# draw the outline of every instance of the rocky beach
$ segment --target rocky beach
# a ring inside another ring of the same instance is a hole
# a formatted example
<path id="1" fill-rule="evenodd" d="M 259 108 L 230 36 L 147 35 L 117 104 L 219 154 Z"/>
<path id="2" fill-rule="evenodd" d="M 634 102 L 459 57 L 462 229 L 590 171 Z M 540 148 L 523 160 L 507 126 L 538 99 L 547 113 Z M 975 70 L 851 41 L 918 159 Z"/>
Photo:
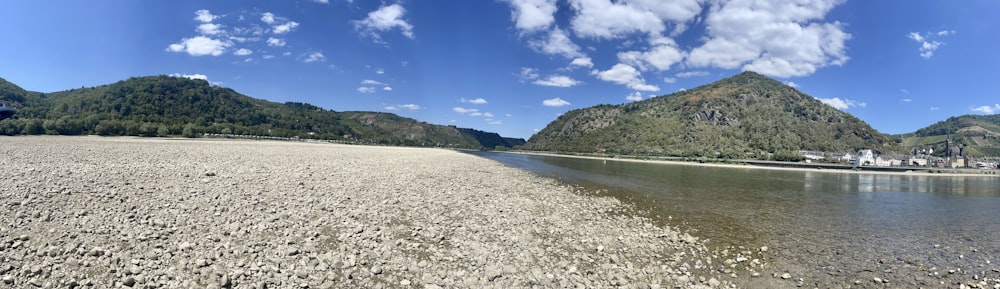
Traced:
<path id="1" fill-rule="evenodd" d="M 767 248 L 732 248 L 721 251 L 709 250 L 705 242 L 671 227 L 656 226 L 631 205 L 464 153 L 439 149 L 357 146 L 298 142 L 41 136 L 0 138 L 0 242 L 0 288 L 578 288 L 705 288 L 740 287 L 739 278 L 762 275 L 768 262 Z M 765 276 L 779 286 L 793 286 L 791 278 L 779 272 Z"/>

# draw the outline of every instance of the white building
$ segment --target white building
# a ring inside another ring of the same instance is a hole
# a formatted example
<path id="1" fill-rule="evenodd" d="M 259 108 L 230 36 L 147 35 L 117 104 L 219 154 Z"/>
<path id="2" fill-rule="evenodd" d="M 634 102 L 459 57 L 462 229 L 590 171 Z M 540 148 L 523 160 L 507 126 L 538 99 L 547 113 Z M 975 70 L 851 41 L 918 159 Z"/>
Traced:
<path id="1" fill-rule="evenodd" d="M 858 151 L 858 155 L 856 159 L 855 166 L 870 166 L 876 164 L 876 161 L 873 150 L 868 149 Z"/>

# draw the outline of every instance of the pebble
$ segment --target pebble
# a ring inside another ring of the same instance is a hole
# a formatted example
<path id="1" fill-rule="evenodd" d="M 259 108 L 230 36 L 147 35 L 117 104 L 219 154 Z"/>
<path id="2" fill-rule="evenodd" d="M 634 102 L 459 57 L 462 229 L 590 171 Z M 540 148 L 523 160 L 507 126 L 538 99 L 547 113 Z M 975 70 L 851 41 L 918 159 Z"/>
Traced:
<path id="1" fill-rule="evenodd" d="M 705 241 L 671 227 L 658 227 L 649 219 L 609 213 L 634 211 L 633 205 L 613 198 L 601 197 L 488 160 L 448 150 L 354 146 L 292 142 L 237 141 L 33 136 L 0 141 L 4 164 L 25 170 L 0 170 L 0 179 L 7 180 L 0 195 L 8 212 L 0 216 L 0 282 L 6 286 L 35 286 L 99 288 L 114 284 L 135 288 L 351 288 L 408 287 L 440 288 L 523 287 L 530 282 L 538 287 L 603 287 L 674 288 L 676 284 L 720 286 L 734 285 L 730 275 L 746 270 L 754 247 L 741 248 L 740 262 L 723 273 L 716 269 L 722 260 L 737 259 L 736 254 L 719 257 L 717 263 L 704 261 L 713 256 Z"/>
<path id="2" fill-rule="evenodd" d="M 783 279 L 790 279 L 792 277 L 790 273 L 784 273 L 780 275 L 780 278 Z"/>

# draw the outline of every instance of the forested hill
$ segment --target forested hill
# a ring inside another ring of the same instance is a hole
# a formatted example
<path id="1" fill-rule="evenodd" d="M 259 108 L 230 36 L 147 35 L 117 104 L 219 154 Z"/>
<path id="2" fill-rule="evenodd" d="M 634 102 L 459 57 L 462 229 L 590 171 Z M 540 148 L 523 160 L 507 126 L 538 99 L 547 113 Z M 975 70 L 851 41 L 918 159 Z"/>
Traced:
<path id="1" fill-rule="evenodd" d="M 680 156 L 697 156 L 731 158 L 764 158 L 771 153 L 807 150 L 834 152 L 852 152 L 858 149 L 873 149 L 886 152 L 899 150 L 899 145 L 854 116 L 822 103 L 818 100 L 780 82 L 753 72 L 744 73 L 693 89 L 621 105 L 603 105 L 567 112 L 529 139 L 525 148 L 534 150 Z"/>
<path id="2" fill-rule="evenodd" d="M 393 114 L 372 112 L 336 112 L 305 103 L 287 102 L 282 104 L 249 97 L 228 88 L 210 85 L 207 81 L 167 76 L 135 77 L 104 86 L 74 89 L 46 94 L 27 91 L 0 78 L 0 101 L 20 109 L 13 118 L 0 121 L 0 134 L 55 134 L 76 135 L 81 134 L 155 136 L 195 136 L 205 133 L 308 138 L 395 145 L 456 147 L 477 149 L 504 146 L 511 147 L 511 143 L 498 135 L 475 130 L 429 124 Z"/>
<path id="3" fill-rule="evenodd" d="M 951 137 L 954 146 L 962 149 L 965 154 L 976 157 L 985 156 L 995 157 L 1000 156 L 1000 114 L 994 115 L 965 115 L 949 118 L 918 130 L 913 133 L 895 136 L 902 140 L 905 149 L 912 151 L 918 151 L 930 148 L 934 151 L 933 155 L 944 156 L 947 139 Z"/>

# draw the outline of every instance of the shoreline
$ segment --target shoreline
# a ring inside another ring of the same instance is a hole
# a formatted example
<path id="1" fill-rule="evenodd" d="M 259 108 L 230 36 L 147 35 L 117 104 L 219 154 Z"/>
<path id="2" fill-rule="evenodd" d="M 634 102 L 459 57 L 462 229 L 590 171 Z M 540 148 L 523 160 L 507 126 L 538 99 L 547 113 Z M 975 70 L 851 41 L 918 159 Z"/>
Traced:
<path id="1" fill-rule="evenodd" d="M 748 276 L 768 274 L 766 264 L 734 261 L 750 257 L 768 261 L 766 254 L 753 249 L 725 254 L 708 249 L 706 242 L 669 226 L 659 226 L 636 213 L 636 207 L 612 197 L 603 197 L 487 159 L 446 149 L 366 146 L 296 142 L 263 142 L 239 140 L 33 136 L 0 138 L 0 151 L 7 155 L 0 162 L 0 194 L 0 287 L 217 288 L 476 288 L 587 287 L 706 288 L 741 287 Z M 762 282 L 778 282 L 782 279 L 756 278 Z"/>
<path id="2" fill-rule="evenodd" d="M 975 173 L 957 173 L 951 172 L 937 173 L 908 171 L 904 172 L 873 171 L 857 170 L 829 169 L 798 168 L 794 167 L 784 167 L 766 166 L 750 164 L 742 164 L 682 161 L 655 159 L 647 160 L 627 158 L 619 158 L 562 154 L 542 152 L 522 151 L 500 151 L 497 153 L 505 153 L 557 157 L 598 160 L 630 162 L 637 163 L 651 163 L 656 164 L 729 168 L 748 169 L 781 170 L 786 171 L 815 172 L 853 174 L 893 175 L 910 176 L 930 176 L 953 177 L 1000 177 L 1000 175 L 995 174 Z"/>

